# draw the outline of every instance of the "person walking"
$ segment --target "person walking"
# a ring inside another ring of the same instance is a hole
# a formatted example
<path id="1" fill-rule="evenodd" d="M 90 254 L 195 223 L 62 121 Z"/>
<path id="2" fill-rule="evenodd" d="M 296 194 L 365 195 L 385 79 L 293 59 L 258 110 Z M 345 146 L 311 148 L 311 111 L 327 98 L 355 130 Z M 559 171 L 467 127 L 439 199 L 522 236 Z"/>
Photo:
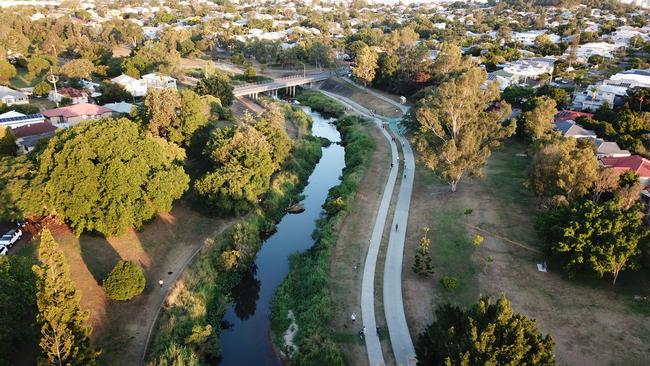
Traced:
<path id="1" fill-rule="evenodd" d="M 161 278 L 158 282 L 161 289 L 163 286 L 164 282 Z"/>
<path id="2" fill-rule="evenodd" d="M 351 321 L 354 322 L 356 321 L 356 313 L 354 312 L 352 312 L 351 317 Z"/>

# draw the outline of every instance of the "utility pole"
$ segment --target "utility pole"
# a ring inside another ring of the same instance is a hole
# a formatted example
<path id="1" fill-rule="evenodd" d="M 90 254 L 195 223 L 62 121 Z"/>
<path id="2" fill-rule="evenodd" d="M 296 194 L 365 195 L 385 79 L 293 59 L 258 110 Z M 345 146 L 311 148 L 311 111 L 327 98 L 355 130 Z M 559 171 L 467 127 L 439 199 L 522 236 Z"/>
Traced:
<path id="1" fill-rule="evenodd" d="M 58 83 L 59 78 L 57 75 L 51 74 L 47 76 L 47 80 L 51 83 L 53 84 L 54 88 L 55 95 L 54 97 L 57 109 L 59 106 L 59 97 L 56 85 L 57 81 Z"/>

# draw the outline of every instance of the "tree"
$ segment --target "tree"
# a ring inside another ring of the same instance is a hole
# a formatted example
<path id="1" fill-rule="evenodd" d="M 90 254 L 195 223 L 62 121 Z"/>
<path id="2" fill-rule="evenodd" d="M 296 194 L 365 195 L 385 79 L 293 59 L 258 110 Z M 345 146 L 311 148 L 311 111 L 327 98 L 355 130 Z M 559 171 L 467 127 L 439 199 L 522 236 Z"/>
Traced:
<path id="1" fill-rule="evenodd" d="M 523 113 L 520 118 L 523 123 L 525 135 L 534 140 L 538 139 L 551 132 L 554 126 L 554 117 L 557 112 L 555 99 L 535 97 L 532 101 L 534 108 L 531 110 Z"/>
<path id="2" fill-rule="evenodd" d="M 234 128 L 228 128 L 217 130 L 206 148 L 205 153 L 216 169 L 195 182 L 195 189 L 197 193 L 210 207 L 214 211 L 221 214 L 226 213 L 242 214 L 257 202 L 258 196 L 268 189 L 271 176 L 274 171 L 274 165 L 270 147 L 264 135 L 248 124 Z"/>
<path id="3" fill-rule="evenodd" d="M 0 262 L 0 364 L 11 365 L 10 355 L 15 354 L 17 350 L 23 350 L 25 346 L 34 344 L 37 335 L 33 326 L 36 320 L 36 291 L 35 276 L 31 269 L 32 259 L 22 256 L 1 256 Z"/>
<path id="4" fill-rule="evenodd" d="M 109 81 L 102 82 L 101 91 L 102 95 L 96 98 L 99 103 L 104 104 L 109 103 L 120 102 L 134 99 L 132 96 L 121 84 L 114 83 Z"/>
<path id="5" fill-rule="evenodd" d="M 589 141 L 580 142 L 576 139 L 570 138 L 559 138 L 546 143 L 534 154 L 529 184 L 535 194 L 548 199 L 558 196 L 569 198 L 574 198 L 582 196 L 588 193 L 596 180 L 598 173 L 598 164 L 595 158 L 593 144 Z"/>
<path id="6" fill-rule="evenodd" d="M 217 97 L 224 106 L 229 106 L 233 103 L 234 96 L 232 91 L 233 89 L 227 76 L 219 74 L 203 77 L 197 84 L 193 90 L 200 95 L 211 95 Z"/>
<path id="7" fill-rule="evenodd" d="M 494 305 L 489 297 L 481 297 L 478 303 L 467 310 L 448 304 L 441 305 L 436 310 L 436 321 L 425 328 L 416 341 L 416 352 L 419 365 L 555 365 L 554 350 L 554 340 L 549 336 L 543 336 L 539 330 L 536 322 L 523 315 L 514 313 L 506 296 L 502 295 Z"/>
<path id="8" fill-rule="evenodd" d="M 110 299 L 117 300 L 128 300 L 142 293 L 145 287 L 146 280 L 142 268 L 135 262 L 120 260 L 115 266 L 103 283 L 103 286 Z"/>
<path id="9" fill-rule="evenodd" d="M 310 47 L 309 47 L 307 56 L 310 63 L 317 66 L 318 68 L 325 67 L 329 67 L 332 61 L 332 50 L 330 46 L 326 44 L 321 41 L 314 41 Z"/>
<path id="10" fill-rule="evenodd" d="M 61 74 L 69 78 L 73 78 L 90 79 L 92 73 L 96 71 L 95 65 L 90 61 L 86 59 L 81 58 L 69 61 L 62 66 L 60 70 Z"/>
<path id="11" fill-rule="evenodd" d="M 378 57 L 376 52 L 367 46 L 359 51 L 356 58 L 355 63 L 351 68 L 353 74 L 359 79 L 363 81 L 364 85 L 368 85 L 374 80 L 376 73 Z"/>
<path id="12" fill-rule="evenodd" d="M 593 200 L 597 202 L 599 201 L 603 193 L 614 192 L 619 186 L 619 178 L 621 174 L 616 170 L 612 168 L 603 168 L 598 171 L 597 179 L 595 179 L 593 188 L 594 194 Z"/>
<path id="13" fill-rule="evenodd" d="M 45 228 L 41 233 L 41 240 L 38 253 L 40 264 L 32 267 L 36 278 L 37 295 L 36 300 L 38 308 L 37 320 L 41 328 L 41 335 L 40 346 L 43 352 L 42 358 L 43 364 L 60 365 L 96 365 L 96 357 L 100 353 L 91 346 L 89 336 L 91 329 L 84 324 L 88 318 L 88 313 L 80 308 L 80 297 L 70 278 L 68 264 L 62 252 L 49 231 Z"/>
<path id="14" fill-rule="evenodd" d="M 255 68 L 254 68 L 251 63 L 247 64 L 243 74 L 247 81 L 253 81 L 255 80 L 257 76 Z"/>
<path id="15" fill-rule="evenodd" d="M 451 73 L 463 71 L 467 69 L 471 64 L 471 58 L 463 56 L 460 49 L 456 44 L 450 43 L 443 43 L 439 53 L 432 65 L 432 71 L 435 76 L 439 78 L 442 78 Z"/>
<path id="16" fill-rule="evenodd" d="M 459 77 L 441 84 L 438 88 L 419 102 L 415 116 L 419 132 L 416 146 L 427 166 L 450 184 L 452 192 L 455 192 L 458 184 L 465 175 L 481 176 L 482 168 L 492 149 L 500 144 L 500 140 L 514 134 L 515 123 L 502 124 L 503 120 L 511 114 L 510 105 L 504 102 L 498 103 L 499 95 L 497 84 L 492 82 L 485 91 L 479 87 L 486 81 L 486 73 L 478 68 L 471 68 Z"/>
<path id="17" fill-rule="evenodd" d="M 40 82 L 34 86 L 33 91 L 34 94 L 41 97 L 47 96 L 52 89 L 52 88 L 51 84 L 45 81 Z"/>
<path id="18" fill-rule="evenodd" d="M 156 136 L 161 137 L 171 142 L 185 146 L 188 145 L 194 132 L 201 127 L 207 124 L 210 113 L 210 104 L 206 100 L 190 90 L 186 89 L 179 92 L 175 89 L 169 88 L 150 90 L 145 98 L 145 119 L 147 130 Z"/>
<path id="19" fill-rule="evenodd" d="M 76 234 L 86 231 L 96 231 L 106 235 L 119 235 L 129 228 L 138 228 L 157 213 L 170 211 L 173 201 L 181 196 L 188 186 L 189 179 L 178 162 L 184 158 L 184 152 L 179 148 L 160 139 L 142 135 L 136 124 L 125 118 L 117 119 L 106 119 L 81 124 L 64 130 L 51 139 L 39 158 L 37 174 L 32 184 L 42 188 L 34 190 L 44 192 L 42 204 L 50 214 L 55 213 L 71 225 Z"/>
<path id="20" fill-rule="evenodd" d="M 412 269 L 414 273 L 421 275 L 426 277 L 434 273 L 432 259 L 429 254 L 429 249 L 430 241 L 428 237 L 429 228 L 425 226 L 423 229 L 424 230 L 424 234 L 420 241 L 420 246 L 417 248 L 413 267 Z"/>
<path id="21" fill-rule="evenodd" d="M 626 105 L 628 105 L 630 110 L 650 112 L 650 88 L 635 87 L 628 89 L 628 96 L 626 100 Z"/>
<path id="22" fill-rule="evenodd" d="M 28 73 L 31 77 L 35 77 L 40 75 L 52 65 L 45 57 L 35 55 L 30 57 L 27 63 L 27 67 Z"/>
<path id="23" fill-rule="evenodd" d="M 14 66 L 6 60 L 0 59 L 0 85 L 5 85 L 9 84 L 9 79 L 10 79 L 16 76 L 16 70 Z"/>
<path id="24" fill-rule="evenodd" d="M 541 214 L 537 221 L 537 230 L 543 238 L 551 243 L 551 250 L 561 261 L 564 269 L 572 276 L 583 270 L 590 270 L 602 277 L 606 273 L 612 273 L 614 285 L 621 270 L 628 268 L 633 269 L 637 267 L 636 259 L 641 252 L 640 243 L 649 233 L 642 220 L 643 216 L 640 205 L 634 205 L 627 209 L 621 206 L 619 200 L 612 200 L 602 203 L 598 203 L 591 200 L 576 201 L 552 211 Z"/>
<path id="25" fill-rule="evenodd" d="M 146 364 L 148 366 L 199 366 L 200 364 L 197 356 L 188 346 L 172 343 L 159 357 L 155 362 Z"/>
<path id="26" fill-rule="evenodd" d="M 10 127 L 0 126 L 0 156 L 7 155 L 11 156 L 16 155 L 18 147 L 16 143 L 16 139 Z"/>

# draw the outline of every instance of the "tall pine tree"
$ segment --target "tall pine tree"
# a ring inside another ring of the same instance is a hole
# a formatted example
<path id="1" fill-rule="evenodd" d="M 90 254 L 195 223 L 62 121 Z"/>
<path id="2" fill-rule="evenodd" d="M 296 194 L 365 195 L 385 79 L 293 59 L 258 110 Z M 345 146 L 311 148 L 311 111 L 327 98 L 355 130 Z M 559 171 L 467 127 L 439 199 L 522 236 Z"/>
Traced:
<path id="1" fill-rule="evenodd" d="M 73 366 L 80 365 L 89 366 L 96 365 L 96 358 L 99 352 L 91 346 L 89 336 L 91 329 L 84 324 L 88 317 L 88 313 L 80 308 L 79 296 L 69 276 L 69 267 L 62 252 L 49 231 L 46 229 L 41 232 L 41 241 L 38 254 L 41 264 L 33 267 L 36 278 L 38 315 L 37 320 L 41 328 L 41 338 L 40 343 L 42 354 L 40 364 L 61 366 L 65 365 Z"/>

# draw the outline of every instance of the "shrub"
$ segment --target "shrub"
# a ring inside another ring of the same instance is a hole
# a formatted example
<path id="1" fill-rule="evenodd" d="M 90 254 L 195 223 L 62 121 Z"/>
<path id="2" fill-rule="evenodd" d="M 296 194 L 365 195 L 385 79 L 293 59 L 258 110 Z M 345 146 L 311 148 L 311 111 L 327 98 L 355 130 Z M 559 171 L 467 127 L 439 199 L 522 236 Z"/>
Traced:
<path id="1" fill-rule="evenodd" d="M 474 236 L 473 241 L 474 246 L 479 247 L 483 243 L 484 239 L 485 238 L 478 234 Z"/>
<path id="2" fill-rule="evenodd" d="M 129 261 L 120 261 L 114 268 L 104 282 L 103 285 L 108 296 L 114 300 L 128 300 L 142 293 L 146 282 L 142 268 L 136 263 Z"/>
<path id="3" fill-rule="evenodd" d="M 447 276 L 443 276 L 440 281 L 440 282 L 445 289 L 452 290 L 456 289 L 458 286 L 458 281 L 455 277 Z"/>

